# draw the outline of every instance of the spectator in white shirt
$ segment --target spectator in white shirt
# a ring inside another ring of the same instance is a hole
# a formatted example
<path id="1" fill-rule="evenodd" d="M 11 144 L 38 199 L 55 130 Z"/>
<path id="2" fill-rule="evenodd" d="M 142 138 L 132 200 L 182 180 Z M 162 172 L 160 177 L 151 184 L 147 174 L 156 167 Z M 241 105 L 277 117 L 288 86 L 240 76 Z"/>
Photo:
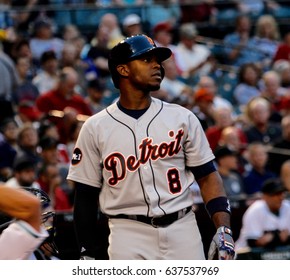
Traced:
<path id="1" fill-rule="evenodd" d="M 164 71 L 165 69 L 165 75 L 160 87 L 161 90 L 166 92 L 167 96 L 166 100 L 170 102 L 173 100 L 177 98 L 183 98 L 188 100 L 192 99 L 192 96 L 194 92 L 192 87 L 191 87 L 184 82 L 180 77 L 173 57 L 172 57 L 163 63 Z"/>
<path id="2" fill-rule="evenodd" d="M 211 71 L 212 67 L 211 58 L 211 52 L 208 47 L 202 44 L 196 43 L 196 39 L 198 32 L 194 24 L 192 23 L 185 23 L 180 26 L 179 31 L 179 42 L 176 49 L 176 63 L 178 67 L 181 71 L 183 78 L 189 78 L 196 75 L 203 75 L 207 74 Z"/>
<path id="3" fill-rule="evenodd" d="M 252 247 L 269 248 L 289 244 L 290 238 L 290 205 L 289 201 L 285 200 L 285 192 L 286 190 L 279 179 L 269 179 L 263 184 L 262 191 L 262 198 L 251 204 L 244 214 L 242 224 L 240 235 L 236 243 L 236 248 L 238 252 L 247 247 Z"/>

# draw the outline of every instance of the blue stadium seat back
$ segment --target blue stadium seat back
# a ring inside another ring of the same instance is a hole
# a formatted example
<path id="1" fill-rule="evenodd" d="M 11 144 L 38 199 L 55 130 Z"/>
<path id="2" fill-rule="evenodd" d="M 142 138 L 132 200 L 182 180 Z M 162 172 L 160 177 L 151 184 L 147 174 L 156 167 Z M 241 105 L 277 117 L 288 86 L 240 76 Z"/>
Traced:
<path id="1" fill-rule="evenodd" d="M 178 21 L 180 19 L 181 15 L 181 11 L 179 5 L 170 4 L 168 7 L 164 7 L 163 5 L 155 4 L 144 8 L 142 12 L 144 16 L 148 21 L 150 23 L 150 27 L 152 28 L 157 24 L 160 22 L 170 21 L 173 17 L 174 18 Z"/>
<path id="2" fill-rule="evenodd" d="M 59 27 L 57 28 L 61 28 L 68 24 L 72 24 L 73 22 L 73 15 L 74 11 L 68 10 L 58 10 L 56 11 L 55 12 L 54 18 L 55 24 Z"/>
<path id="3" fill-rule="evenodd" d="M 224 55 L 224 47 L 222 45 L 212 44 L 207 43 L 206 45 L 209 49 L 213 55 L 218 61 L 222 60 L 222 59 Z"/>
<path id="4" fill-rule="evenodd" d="M 290 14 L 290 1 L 280 1 L 280 7 L 272 12 L 272 14 L 276 19 L 280 20 L 282 19 L 289 20 Z"/>
<path id="5" fill-rule="evenodd" d="M 224 73 L 218 81 L 218 91 L 221 96 L 229 101 L 234 105 L 236 104 L 233 94 L 234 90 L 238 82 L 237 78 L 237 74 L 233 72 L 224 72 Z"/>
<path id="6" fill-rule="evenodd" d="M 87 26 L 94 26 L 96 27 L 99 23 L 100 18 L 106 13 L 109 11 L 106 9 L 95 10 L 91 9 L 79 9 L 81 10 L 76 10 L 75 13 L 74 17 L 76 25 L 80 26 L 81 28 Z"/>
<path id="7" fill-rule="evenodd" d="M 119 90 L 116 89 L 110 76 L 106 81 L 105 86 L 106 89 L 108 89 L 108 94 L 104 95 L 103 98 L 102 102 L 107 106 L 113 103 L 118 97 L 119 99 Z"/>
<path id="8" fill-rule="evenodd" d="M 184 82 L 188 85 L 192 87 L 195 87 L 197 84 L 200 78 L 200 76 L 198 75 L 195 75 L 191 76 L 187 77 L 189 78 L 184 78 Z"/>

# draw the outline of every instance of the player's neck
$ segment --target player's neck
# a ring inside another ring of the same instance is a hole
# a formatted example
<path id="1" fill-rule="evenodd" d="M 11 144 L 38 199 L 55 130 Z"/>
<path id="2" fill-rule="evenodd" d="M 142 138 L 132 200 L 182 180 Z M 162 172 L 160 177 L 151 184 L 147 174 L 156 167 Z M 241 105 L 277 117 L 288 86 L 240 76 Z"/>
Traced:
<path id="1" fill-rule="evenodd" d="M 127 95 L 126 96 L 122 96 L 121 94 L 119 102 L 122 107 L 127 109 L 134 110 L 140 110 L 145 109 L 149 107 L 151 103 L 151 95 L 139 97 Z"/>
<path id="2" fill-rule="evenodd" d="M 117 105 L 121 111 L 130 116 L 136 119 L 138 119 L 147 111 L 148 107 L 144 109 L 129 109 L 125 108 L 121 105 L 119 101 L 118 100 Z"/>

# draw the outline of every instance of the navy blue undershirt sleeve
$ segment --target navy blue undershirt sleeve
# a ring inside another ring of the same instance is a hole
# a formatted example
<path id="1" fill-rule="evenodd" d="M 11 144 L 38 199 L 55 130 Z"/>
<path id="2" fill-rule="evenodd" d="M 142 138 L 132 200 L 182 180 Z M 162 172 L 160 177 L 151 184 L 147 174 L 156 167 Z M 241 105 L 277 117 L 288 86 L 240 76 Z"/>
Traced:
<path id="1" fill-rule="evenodd" d="M 79 246 L 79 250 L 86 249 L 86 255 L 91 257 L 96 258 L 99 246 L 97 237 L 99 229 L 97 225 L 98 215 L 98 201 L 99 197 L 100 189 L 87 185 L 75 181 L 75 190 L 74 215 L 74 224 L 77 235 L 77 239 Z"/>
<path id="2" fill-rule="evenodd" d="M 194 174 L 196 180 L 200 179 L 210 174 L 211 173 L 216 171 L 216 168 L 213 161 L 211 161 L 202 165 L 194 167 L 188 167 L 190 171 Z"/>

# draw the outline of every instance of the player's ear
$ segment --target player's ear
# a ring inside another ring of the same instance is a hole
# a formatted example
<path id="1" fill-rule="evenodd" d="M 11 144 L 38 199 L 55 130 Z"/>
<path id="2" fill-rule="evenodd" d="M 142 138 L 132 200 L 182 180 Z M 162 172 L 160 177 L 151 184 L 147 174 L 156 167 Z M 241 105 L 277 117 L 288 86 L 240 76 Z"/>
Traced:
<path id="1" fill-rule="evenodd" d="M 116 69 L 117 69 L 118 73 L 122 76 L 128 76 L 129 70 L 126 64 L 121 64 L 119 65 L 118 65 Z"/>

